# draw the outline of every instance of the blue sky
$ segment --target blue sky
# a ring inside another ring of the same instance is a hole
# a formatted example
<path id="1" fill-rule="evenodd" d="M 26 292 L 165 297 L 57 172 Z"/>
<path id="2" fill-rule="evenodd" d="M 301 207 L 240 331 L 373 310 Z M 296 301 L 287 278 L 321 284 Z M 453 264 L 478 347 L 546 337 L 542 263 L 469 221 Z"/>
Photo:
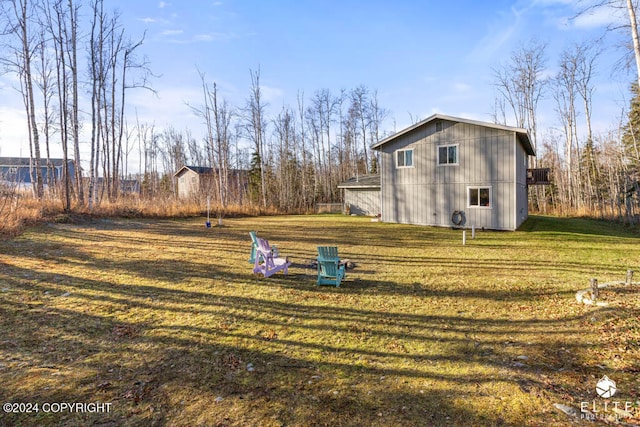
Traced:
<path id="1" fill-rule="evenodd" d="M 473 119 L 490 121 L 495 94 L 493 69 L 507 62 L 514 49 L 534 38 L 548 43 L 546 75 L 555 75 L 561 51 L 574 43 L 603 37 L 605 26 L 616 18 L 607 10 L 573 19 L 577 11 L 574 1 L 563 0 L 477 1 L 310 1 L 191 0 L 173 1 L 141 0 L 105 0 L 105 7 L 119 10 L 123 24 L 134 39 L 146 32 L 145 41 L 139 51 L 149 59 L 151 70 L 160 77 L 151 80 L 158 97 L 142 90 L 129 92 L 128 112 L 160 129 L 169 125 L 179 130 L 190 128 L 196 138 L 204 134 L 204 126 L 186 104 L 202 104 L 201 83 L 197 68 L 204 72 L 208 83 L 216 82 L 222 96 L 234 106 L 243 107 L 249 92 L 251 70 L 260 69 L 263 92 L 273 113 L 285 105 L 295 106 L 298 92 L 303 91 L 308 100 L 318 89 L 328 88 L 334 93 L 361 85 L 377 91 L 380 105 L 391 112 L 383 128 L 388 131 L 399 130 L 411 124 L 411 117 L 421 119 L 436 112 Z M 614 64 L 625 54 L 618 47 L 621 33 L 609 33 L 605 36 L 603 53 L 598 62 L 593 115 L 597 133 L 616 127 L 622 110 L 628 103 L 628 87 L 634 76 L 614 68 Z M 0 78 L 0 155 L 28 155 L 26 127 L 18 97 L 11 88 L 12 82 L 7 76 Z M 539 112 L 542 128 L 558 126 L 553 99 L 549 93 Z"/>

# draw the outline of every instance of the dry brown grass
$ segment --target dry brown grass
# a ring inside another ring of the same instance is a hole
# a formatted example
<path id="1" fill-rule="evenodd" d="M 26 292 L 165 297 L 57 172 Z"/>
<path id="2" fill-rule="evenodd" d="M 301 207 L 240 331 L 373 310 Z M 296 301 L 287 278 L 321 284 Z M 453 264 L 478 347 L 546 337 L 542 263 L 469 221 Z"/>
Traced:
<path id="1" fill-rule="evenodd" d="M 20 194 L 12 191 L 8 191 L 0 194 L 0 237 L 14 236 L 18 234 L 23 230 L 25 226 L 36 224 L 44 218 L 48 203 L 42 201 L 38 201 L 27 195 Z"/>
<path id="2" fill-rule="evenodd" d="M 368 219 L 316 215 L 225 219 L 225 227 L 205 228 L 203 218 L 175 220 L 103 219 L 71 223 L 52 223 L 29 229 L 0 248 L 0 402 L 111 402 L 111 413 L 36 413 L 16 415 L 0 413 L 0 425 L 182 425 L 187 426 L 448 425 L 575 425 L 577 421 L 554 409 L 554 402 L 580 408 L 580 402 L 596 399 L 595 383 L 604 373 L 618 382 L 620 401 L 638 400 L 640 385 L 637 381 L 640 307 L 632 301 L 627 306 L 592 307 L 578 304 L 573 295 L 595 276 L 602 282 L 624 278 L 627 267 L 637 269 L 640 242 L 629 230 L 598 221 L 532 218 L 520 232 L 483 232 L 462 247 L 460 231 L 393 224 L 371 223 Z M 280 274 L 268 279 L 253 275 L 248 261 L 250 229 L 273 242 L 295 262 L 288 276 Z M 315 272 L 304 265 L 315 256 L 316 245 L 338 245 L 343 256 L 357 263 L 341 288 L 315 287 Z M 602 296 L 613 304 L 630 296 L 608 288 Z"/>
<path id="3" fill-rule="evenodd" d="M 55 197 L 49 196 L 37 201 L 30 193 L 7 190 L 2 196 L 0 203 L 0 236 L 9 237 L 18 235 L 23 231 L 25 226 L 46 222 L 74 222 L 78 217 L 91 218 L 180 218 L 200 216 L 206 216 L 207 210 L 206 200 L 202 198 L 195 198 L 183 200 L 170 195 L 147 199 L 136 196 L 123 196 L 112 202 L 108 200 L 102 200 L 91 209 L 86 205 L 74 205 L 70 211 L 65 211 L 63 201 Z M 264 215 L 276 215 L 280 213 L 274 208 L 263 208 L 258 205 L 248 204 L 231 204 L 222 209 L 218 206 L 211 206 L 210 215 L 212 223 L 217 223 L 217 217 L 220 212 L 222 218 Z"/>

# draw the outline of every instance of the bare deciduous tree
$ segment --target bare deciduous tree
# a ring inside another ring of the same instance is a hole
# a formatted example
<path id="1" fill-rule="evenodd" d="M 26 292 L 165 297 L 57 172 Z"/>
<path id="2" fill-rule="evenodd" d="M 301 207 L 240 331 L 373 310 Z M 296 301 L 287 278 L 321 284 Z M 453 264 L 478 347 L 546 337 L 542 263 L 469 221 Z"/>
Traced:
<path id="1" fill-rule="evenodd" d="M 528 44 L 524 45 L 512 53 L 509 62 L 501 67 L 494 70 L 495 84 L 498 91 L 511 109 L 514 117 L 516 126 L 528 129 L 531 134 L 534 150 L 537 145 L 537 109 L 544 92 L 547 81 L 543 73 L 546 61 L 546 43 L 535 40 L 531 40 Z"/>
<path id="2" fill-rule="evenodd" d="M 42 198 L 44 194 L 44 188 L 41 165 L 41 158 L 39 132 L 36 116 L 34 85 L 34 76 L 32 72 L 32 59 L 40 46 L 37 33 L 31 26 L 37 26 L 37 22 L 34 17 L 35 11 L 34 2 L 27 0 L 5 0 L 0 5 L 0 16 L 4 21 L 4 27 L 0 32 L 5 37 L 10 39 L 6 45 L 9 55 L 0 57 L 1 63 L 20 77 L 21 91 L 27 116 L 27 124 L 29 132 L 30 150 L 33 165 L 31 169 L 34 175 L 33 186 L 36 197 Z"/>

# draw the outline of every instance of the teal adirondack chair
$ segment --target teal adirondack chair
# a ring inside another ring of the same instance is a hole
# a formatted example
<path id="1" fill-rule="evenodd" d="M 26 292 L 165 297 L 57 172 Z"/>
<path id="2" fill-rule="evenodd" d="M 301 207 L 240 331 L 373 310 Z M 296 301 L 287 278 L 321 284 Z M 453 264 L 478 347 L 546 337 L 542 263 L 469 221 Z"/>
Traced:
<path id="1" fill-rule="evenodd" d="M 338 248 L 331 246 L 317 246 L 318 251 L 317 266 L 318 272 L 317 285 L 332 285 L 339 287 L 341 282 L 345 277 L 345 265 L 340 263 L 340 259 L 338 255 Z"/>
<path id="2" fill-rule="evenodd" d="M 249 232 L 252 242 L 251 251 L 249 261 L 250 264 L 254 264 L 257 251 L 257 239 L 258 239 L 257 235 L 255 231 L 251 231 Z"/>

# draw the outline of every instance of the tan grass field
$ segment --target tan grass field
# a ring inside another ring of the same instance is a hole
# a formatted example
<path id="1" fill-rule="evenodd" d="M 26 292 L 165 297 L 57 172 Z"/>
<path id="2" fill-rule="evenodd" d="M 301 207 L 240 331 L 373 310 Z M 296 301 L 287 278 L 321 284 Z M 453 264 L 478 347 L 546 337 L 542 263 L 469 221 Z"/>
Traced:
<path id="1" fill-rule="evenodd" d="M 640 280 L 640 241 L 637 234 L 609 223 L 585 220 L 532 217 L 520 232 L 479 232 L 462 247 L 462 231 L 372 222 L 368 219 L 329 215 L 225 219 L 223 227 L 204 228 L 204 219 L 158 220 L 104 219 L 80 223 L 52 223 L 28 229 L 16 239 L 3 241 L 0 250 L 0 403 L 15 404 L 0 413 L 0 425 L 41 426 L 148 426 L 304 426 L 575 425 L 581 423 L 553 407 L 557 402 L 580 410 L 582 402 L 604 404 L 595 391 L 596 382 L 605 374 L 616 381 L 619 390 L 612 401 L 640 401 L 640 286 L 608 288 L 601 293 L 609 307 L 578 305 L 574 292 L 587 287 L 592 276 L 603 282 L 623 280 L 627 269 L 636 269 L 636 280 Z M 254 275 L 248 261 L 251 229 L 274 244 L 295 263 L 286 277 L 280 273 L 268 279 Z M 340 288 L 315 286 L 316 272 L 305 265 L 315 257 L 317 245 L 337 245 L 341 255 L 357 264 Z M 109 403 L 109 411 L 91 412 L 93 405 L 62 407 L 61 403 Z M 625 423 L 640 423 L 637 407 Z"/>

